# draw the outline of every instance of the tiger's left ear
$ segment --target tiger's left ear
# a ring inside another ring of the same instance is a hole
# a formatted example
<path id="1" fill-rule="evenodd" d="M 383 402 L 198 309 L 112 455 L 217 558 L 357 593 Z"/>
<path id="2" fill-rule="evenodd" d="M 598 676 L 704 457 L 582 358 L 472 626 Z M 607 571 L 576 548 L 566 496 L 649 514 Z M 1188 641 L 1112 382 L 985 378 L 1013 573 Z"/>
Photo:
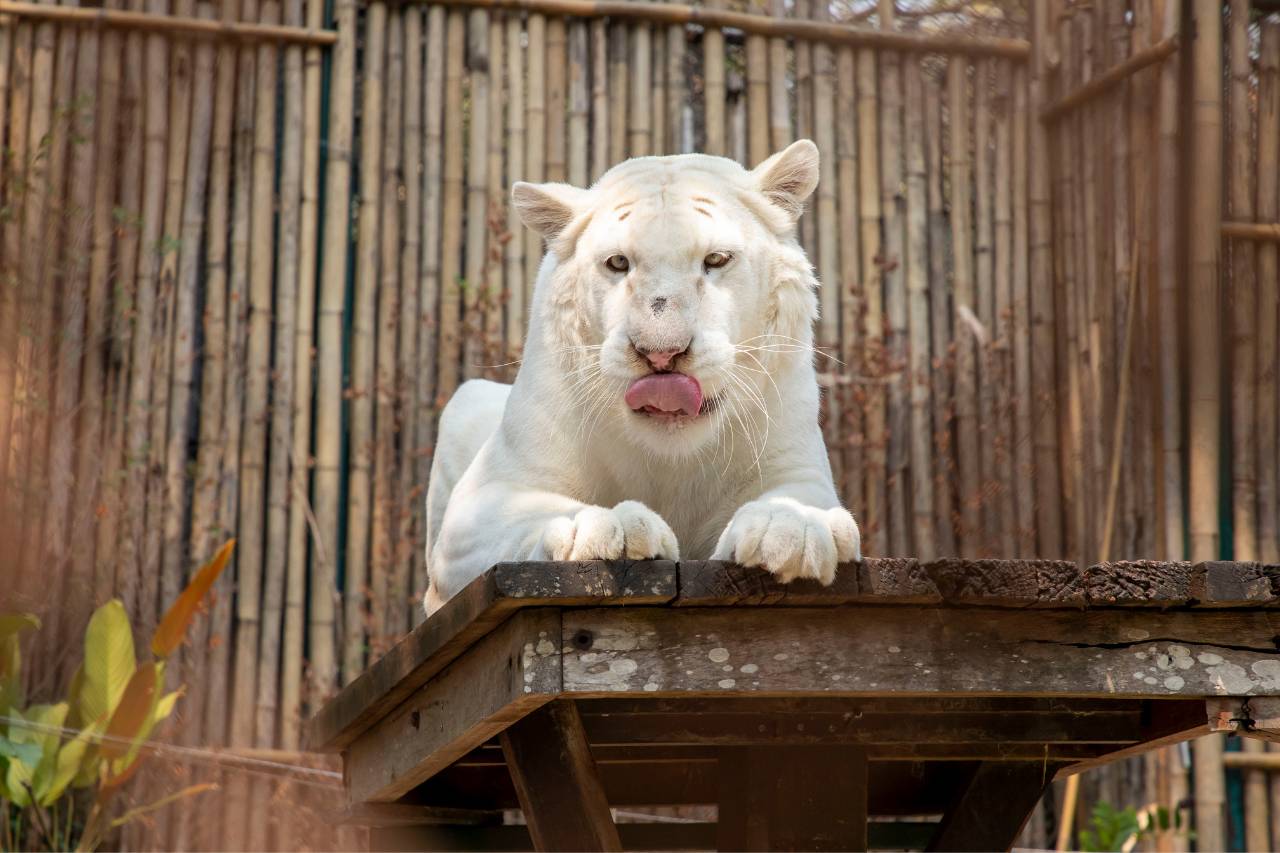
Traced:
<path id="1" fill-rule="evenodd" d="M 549 241 L 553 241 L 574 219 L 583 208 L 587 192 L 571 185 L 562 183 L 549 183 L 535 184 L 517 181 L 512 188 L 512 200 L 522 222 Z"/>
<path id="2" fill-rule="evenodd" d="M 805 200 L 814 192 L 819 178 L 819 152 L 817 146 L 809 139 L 801 139 L 765 160 L 752 171 L 759 191 L 763 194 L 777 207 L 782 209 L 793 222 L 803 213 Z"/>

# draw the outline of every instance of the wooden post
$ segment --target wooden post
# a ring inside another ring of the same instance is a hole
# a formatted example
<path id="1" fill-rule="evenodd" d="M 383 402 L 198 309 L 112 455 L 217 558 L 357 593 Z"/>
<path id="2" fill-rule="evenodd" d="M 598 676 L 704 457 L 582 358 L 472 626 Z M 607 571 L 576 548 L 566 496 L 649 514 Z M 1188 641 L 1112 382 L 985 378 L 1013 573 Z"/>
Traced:
<path id="1" fill-rule="evenodd" d="M 1033 762 L 983 762 L 978 766 L 945 815 L 928 849 L 932 851 L 986 851 L 1010 849 L 1035 805 L 1052 778 L 1056 768 Z"/>
<path id="2" fill-rule="evenodd" d="M 717 849 L 751 851 L 784 850 L 809 851 L 859 851 L 867 849 L 867 764 L 865 754 L 859 748 L 846 746 L 789 746 L 726 747 L 719 750 L 719 815 Z"/>
<path id="3" fill-rule="evenodd" d="M 618 851 L 621 845 L 576 707 L 571 700 L 559 700 L 534 711 L 501 734 L 502 750 L 536 850 Z"/>
<path id="4" fill-rule="evenodd" d="M 1189 374 L 1189 515 L 1191 560 L 1215 560 L 1219 555 L 1218 529 L 1222 355 L 1219 264 L 1223 170 L 1222 143 L 1222 6 L 1211 0 L 1193 2 L 1194 40 L 1191 46 L 1192 80 L 1190 181 L 1196 192 L 1189 194 L 1188 272 Z M 1194 741 L 1196 802 L 1195 823 L 1197 848 L 1225 849 L 1225 785 L 1221 760 L 1222 736 L 1210 735 Z"/>

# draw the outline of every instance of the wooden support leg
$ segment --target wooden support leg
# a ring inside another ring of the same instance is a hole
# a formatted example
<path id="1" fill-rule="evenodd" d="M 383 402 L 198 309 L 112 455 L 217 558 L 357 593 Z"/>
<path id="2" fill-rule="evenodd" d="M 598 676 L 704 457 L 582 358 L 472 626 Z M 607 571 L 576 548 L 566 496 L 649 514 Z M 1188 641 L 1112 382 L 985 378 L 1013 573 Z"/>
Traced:
<path id="1" fill-rule="evenodd" d="M 1058 768 L 1034 762 L 981 762 L 968 782 L 959 792 L 927 849 L 931 851 L 986 851 L 1009 850 Z"/>
<path id="2" fill-rule="evenodd" d="M 777 850 L 812 851 L 865 851 L 867 847 L 867 763 L 864 751 L 848 746 L 798 746 L 727 747 L 719 750 L 719 819 L 716 847 L 720 850 L 762 851 Z"/>
<path id="3" fill-rule="evenodd" d="M 577 709 L 572 701 L 558 699 L 531 713 L 502 733 L 501 745 L 536 851 L 621 851 L 621 845 Z"/>

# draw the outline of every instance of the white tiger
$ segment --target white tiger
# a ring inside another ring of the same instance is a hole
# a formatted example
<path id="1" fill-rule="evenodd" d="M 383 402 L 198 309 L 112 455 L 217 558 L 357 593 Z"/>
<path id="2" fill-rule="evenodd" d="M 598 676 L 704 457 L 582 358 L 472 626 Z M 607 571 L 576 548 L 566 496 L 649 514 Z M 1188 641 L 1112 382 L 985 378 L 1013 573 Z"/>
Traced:
<path id="1" fill-rule="evenodd" d="M 524 357 L 513 386 L 478 380 L 463 384 L 442 413 L 427 502 L 427 554 L 430 584 L 423 604 L 430 613 L 489 567 L 500 561 L 670 558 L 725 559 L 766 569 L 785 581 L 804 577 L 830 584 L 839 562 L 860 559 L 860 530 L 837 496 L 819 424 L 819 389 L 813 364 L 812 327 L 818 313 L 817 280 L 795 236 L 795 224 L 818 180 L 818 150 L 802 139 L 749 171 L 730 159 L 704 155 L 632 158 L 610 170 L 589 190 L 558 183 L 513 185 L 513 200 L 523 222 L 546 238 L 548 249 L 534 287 Z"/>

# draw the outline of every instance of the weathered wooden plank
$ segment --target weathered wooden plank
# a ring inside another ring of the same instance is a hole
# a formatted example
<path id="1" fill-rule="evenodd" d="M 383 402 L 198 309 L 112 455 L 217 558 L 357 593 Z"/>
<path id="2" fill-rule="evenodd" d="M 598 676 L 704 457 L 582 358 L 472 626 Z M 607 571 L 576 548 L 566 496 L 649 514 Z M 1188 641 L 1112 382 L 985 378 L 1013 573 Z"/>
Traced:
<path id="1" fill-rule="evenodd" d="M 564 688 L 567 693 L 599 697 L 621 692 L 641 694 L 820 694 L 865 695 L 895 693 L 910 695 L 1147 696 L 1280 695 L 1280 654 L 1274 641 L 1276 626 L 1269 611 L 1024 611 L 1004 609 L 864 608 L 771 608 L 704 608 L 696 616 L 671 608 L 589 609 L 564 612 Z"/>
<path id="2" fill-rule="evenodd" d="M 1108 751 L 1096 758 L 1070 764 L 1059 771 L 1059 776 L 1070 775 L 1090 768 L 1135 756 L 1153 749 L 1182 742 L 1209 733 L 1209 726 L 1206 719 L 1205 707 L 1200 699 L 1186 699 L 1184 700 L 1151 702 L 1143 726 L 1139 744 Z"/>
<path id="3" fill-rule="evenodd" d="M 502 749 L 536 850 L 617 851 L 622 847 L 577 709 L 571 701 L 559 700 L 536 710 L 503 732 L 501 736 Z"/>
<path id="4" fill-rule="evenodd" d="M 940 559 L 923 564 L 923 569 L 938 589 L 944 601 L 951 604 L 1038 607 L 1083 607 L 1085 603 L 1083 575 L 1074 562 L 1055 560 Z"/>
<path id="5" fill-rule="evenodd" d="M 672 603 L 678 606 L 766 605 L 829 606 L 870 601 L 881 603 L 927 603 L 941 600 L 935 588 L 916 560 L 899 558 L 878 558 L 840 566 L 831 586 L 823 586 L 814 580 L 802 579 L 785 585 L 765 570 L 715 561 L 680 561 L 679 566 L 679 593 Z"/>
<path id="6" fill-rule="evenodd" d="M 340 751 L 466 650 L 521 608 L 552 603 L 566 605 L 625 603 L 647 604 L 662 603 L 674 597 L 676 589 L 675 564 L 666 560 L 641 562 L 507 563 L 498 565 L 463 589 L 326 704 L 309 723 L 308 741 L 313 750 Z"/>
<path id="7" fill-rule="evenodd" d="M 727 747 L 720 752 L 717 850 L 738 851 L 802 850 L 807 851 L 858 851 L 867 849 L 867 759 L 861 750 L 849 746 Z"/>
<path id="8" fill-rule="evenodd" d="M 937 588 L 917 560 L 906 558 L 865 559 L 859 566 L 859 591 L 864 601 L 879 603 L 927 604 L 940 602 L 942 598 Z"/>
<path id="9" fill-rule="evenodd" d="M 462 656 L 457 662 L 360 736 L 346 751 L 345 766 L 346 785 L 350 802 L 391 802 L 560 693 L 560 612 L 551 608 L 519 612 Z"/>
<path id="10" fill-rule="evenodd" d="M 993 851 L 1010 849 L 1035 805 L 1053 778 L 1056 766 L 1021 763 L 985 762 L 977 767 L 968 782 L 958 793 L 956 801 L 946 812 L 936 833 L 926 849 L 930 851 Z"/>
<path id="11" fill-rule="evenodd" d="M 1218 561 L 1195 563 L 1185 562 L 1128 561 L 1102 563 L 1090 567 L 1085 574 L 1086 597 L 1090 605 L 1165 607 L 1192 605 L 1200 607 L 1262 607 L 1277 599 L 1264 566 L 1256 563 Z"/>

